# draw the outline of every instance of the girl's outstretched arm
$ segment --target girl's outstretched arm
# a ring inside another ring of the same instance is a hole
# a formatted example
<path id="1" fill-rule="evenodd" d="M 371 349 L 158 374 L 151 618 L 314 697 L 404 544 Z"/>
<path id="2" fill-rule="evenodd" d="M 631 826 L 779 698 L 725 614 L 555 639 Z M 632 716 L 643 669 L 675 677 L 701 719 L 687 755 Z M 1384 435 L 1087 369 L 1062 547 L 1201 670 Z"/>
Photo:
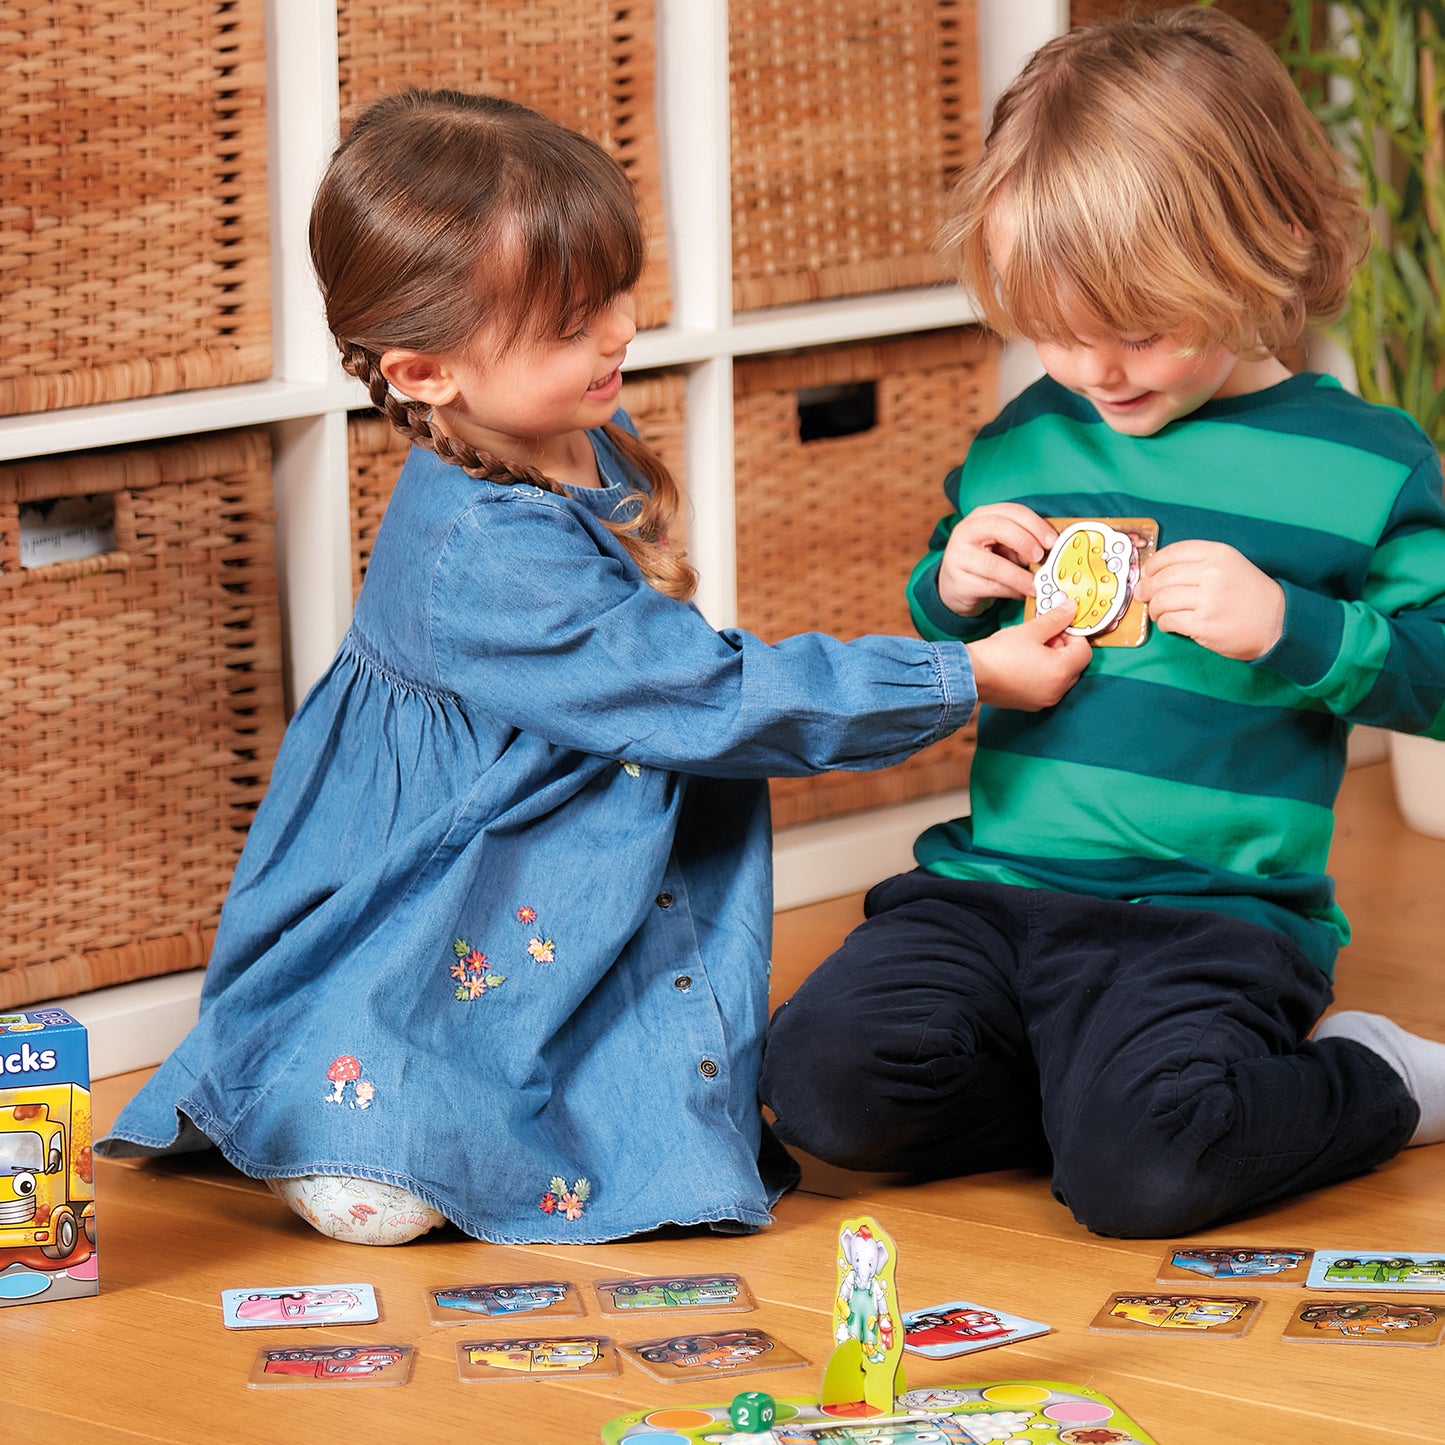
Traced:
<path id="1" fill-rule="evenodd" d="M 960 643 L 874 635 L 846 642 L 816 632 L 770 644 L 738 629 L 715 630 L 692 605 L 666 597 L 641 581 L 605 530 L 558 497 L 515 487 L 497 489 L 455 523 L 430 577 L 425 640 L 376 637 L 380 655 L 414 657 L 420 683 L 455 696 L 509 726 L 580 751 L 663 768 L 719 776 L 791 776 L 838 768 L 870 769 L 896 763 L 968 722 L 978 699 L 968 650 Z M 365 626 L 384 626 L 384 619 L 359 617 L 357 630 L 365 646 Z"/>

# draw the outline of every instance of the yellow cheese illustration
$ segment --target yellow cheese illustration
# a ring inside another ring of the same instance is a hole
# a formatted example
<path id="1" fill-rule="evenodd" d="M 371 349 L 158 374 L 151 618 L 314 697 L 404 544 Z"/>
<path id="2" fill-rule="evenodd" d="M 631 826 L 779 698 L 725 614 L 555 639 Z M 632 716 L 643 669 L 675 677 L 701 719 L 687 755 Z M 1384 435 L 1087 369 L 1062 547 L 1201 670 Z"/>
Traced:
<path id="1" fill-rule="evenodd" d="M 1103 621 L 1119 590 L 1120 579 L 1108 569 L 1104 552 L 1104 534 L 1088 528 L 1072 534 L 1061 549 L 1056 566 L 1056 575 L 1059 586 L 1077 605 L 1074 625 L 1082 629 L 1091 629 Z"/>
<path id="2" fill-rule="evenodd" d="M 1064 528 L 1037 575 L 1035 587 L 1038 607 L 1042 611 L 1071 601 L 1077 610 L 1069 632 L 1085 636 L 1097 634 L 1113 626 L 1127 606 L 1131 594 L 1130 573 L 1135 547 L 1127 535 L 1103 523 L 1076 523 Z"/>

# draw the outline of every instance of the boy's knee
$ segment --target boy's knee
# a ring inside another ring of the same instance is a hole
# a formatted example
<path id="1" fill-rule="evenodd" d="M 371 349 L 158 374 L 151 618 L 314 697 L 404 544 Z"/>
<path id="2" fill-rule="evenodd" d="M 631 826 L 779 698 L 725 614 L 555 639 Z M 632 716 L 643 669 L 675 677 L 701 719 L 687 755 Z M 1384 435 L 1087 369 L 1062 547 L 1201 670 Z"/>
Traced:
<path id="1" fill-rule="evenodd" d="M 1221 1211 L 1198 1174 L 1160 1156 L 1141 1154 L 1123 1157 L 1093 1150 L 1086 1159 L 1074 1160 L 1056 1154 L 1053 1193 L 1092 1234 L 1121 1238 L 1172 1238 L 1195 1231 L 1214 1221 Z"/>
<path id="2" fill-rule="evenodd" d="M 760 1087 L 762 1102 L 774 1112 L 776 1133 L 786 1143 L 829 1163 L 852 1169 L 871 1169 L 889 1167 L 876 1162 L 879 1130 L 871 1116 L 874 1111 L 871 1088 L 857 1051 L 850 1050 L 829 1027 L 810 1017 L 806 1011 L 786 1002 L 776 1013 L 768 1031 Z"/>

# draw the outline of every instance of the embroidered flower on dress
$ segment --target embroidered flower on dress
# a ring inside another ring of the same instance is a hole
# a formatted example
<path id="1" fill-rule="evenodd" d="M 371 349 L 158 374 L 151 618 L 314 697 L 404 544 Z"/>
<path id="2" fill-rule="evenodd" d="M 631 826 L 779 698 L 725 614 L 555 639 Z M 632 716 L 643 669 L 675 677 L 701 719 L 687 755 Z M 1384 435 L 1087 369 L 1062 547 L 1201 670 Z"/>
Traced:
<path id="1" fill-rule="evenodd" d="M 529 940 L 526 946 L 527 952 L 535 962 L 550 964 L 556 961 L 555 943 L 552 939 L 540 937 L 534 934 Z M 532 925 L 537 923 L 539 915 L 535 908 L 526 905 L 516 908 L 515 916 L 522 925 Z"/>
<path id="2" fill-rule="evenodd" d="M 640 777 L 641 771 L 641 767 L 634 762 L 626 761 L 622 761 L 620 764 L 629 777 L 636 778 Z"/>
<path id="3" fill-rule="evenodd" d="M 580 1218 L 591 1193 L 590 1181 L 585 1178 L 579 1178 L 569 1187 L 564 1177 L 555 1175 L 549 1182 L 549 1187 L 540 1200 L 539 1207 L 544 1213 L 554 1214 L 560 1211 L 567 1220 L 574 1221 Z"/>
<path id="4" fill-rule="evenodd" d="M 505 977 L 492 970 L 486 955 L 458 937 L 454 942 L 453 951 L 458 961 L 449 968 L 449 976 L 458 981 L 453 997 L 460 1001 L 472 1001 L 505 982 Z"/>

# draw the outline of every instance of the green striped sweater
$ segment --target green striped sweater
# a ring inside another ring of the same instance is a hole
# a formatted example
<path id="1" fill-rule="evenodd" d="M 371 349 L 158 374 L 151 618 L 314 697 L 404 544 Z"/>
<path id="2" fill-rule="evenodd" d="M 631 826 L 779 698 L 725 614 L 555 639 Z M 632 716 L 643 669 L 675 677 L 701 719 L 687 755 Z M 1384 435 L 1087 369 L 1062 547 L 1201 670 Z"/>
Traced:
<path id="1" fill-rule="evenodd" d="M 1306 373 L 1255 394 L 1215 400 L 1148 439 L 1122 436 L 1100 421 L 1092 406 L 1046 378 L 1029 388 L 984 429 L 944 486 L 953 510 L 939 525 L 908 586 L 914 623 L 925 638 L 973 640 L 1020 618 L 1021 602 L 998 603 L 979 618 L 959 618 L 942 605 L 936 584 L 942 549 L 959 517 L 982 504 L 1011 499 L 1045 516 L 1152 517 L 1160 524 L 1160 545 L 1193 537 L 1228 543 L 1281 583 L 1287 596 L 1283 638 L 1254 664 L 1226 659 L 1185 638 L 1152 629 L 1141 647 L 1096 648 L 1088 670 L 1059 706 L 1036 715 L 983 708 L 971 785 L 972 816 L 927 829 L 914 848 L 920 865 L 939 874 L 1229 913 L 1282 931 L 1326 972 L 1350 933 L 1325 870 L 1349 727 L 1357 723 L 1445 737 L 1445 514 L 1439 457 L 1419 427 L 1403 413 L 1362 402 L 1327 377 Z"/>

